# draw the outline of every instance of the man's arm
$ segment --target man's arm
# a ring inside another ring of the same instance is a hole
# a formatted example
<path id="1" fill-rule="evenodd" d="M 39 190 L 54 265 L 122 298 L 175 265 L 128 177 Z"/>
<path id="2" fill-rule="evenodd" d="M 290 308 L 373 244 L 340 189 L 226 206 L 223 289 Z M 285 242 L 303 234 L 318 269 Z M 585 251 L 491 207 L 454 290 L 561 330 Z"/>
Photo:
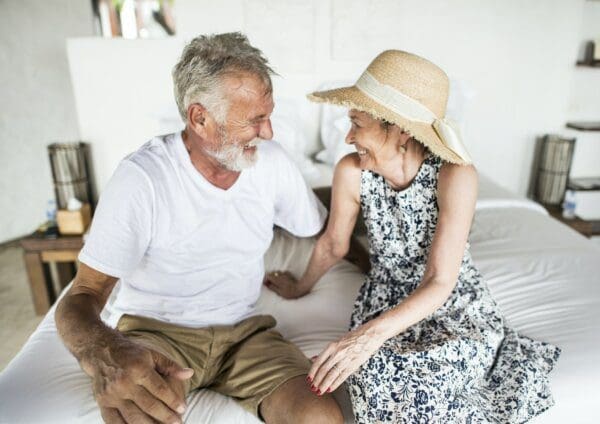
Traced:
<path id="1" fill-rule="evenodd" d="M 101 273 L 82 263 L 77 273 L 72 287 L 65 295 L 57 306 L 55 318 L 58 331 L 64 343 L 77 359 L 83 370 L 93 379 L 93 390 L 104 420 L 111 423 L 134 422 L 152 422 L 152 419 L 167 423 L 177 423 L 182 421 L 177 414 L 185 411 L 185 399 L 166 382 L 164 377 L 172 376 L 180 380 L 189 379 L 194 372 L 189 369 L 183 369 L 169 359 L 159 354 L 131 341 L 118 331 L 106 326 L 100 318 L 100 313 L 117 281 L 117 278 Z"/>

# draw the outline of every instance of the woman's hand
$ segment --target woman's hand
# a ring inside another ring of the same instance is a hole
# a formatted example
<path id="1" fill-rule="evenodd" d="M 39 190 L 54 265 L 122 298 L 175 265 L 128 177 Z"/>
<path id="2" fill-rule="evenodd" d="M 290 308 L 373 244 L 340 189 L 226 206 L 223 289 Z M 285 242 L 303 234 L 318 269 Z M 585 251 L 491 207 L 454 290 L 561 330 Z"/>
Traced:
<path id="1" fill-rule="evenodd" d="M 276 293 L 280 296 L 287 299 L 295 299 L 303 296 L 308 293 L 310 289 L 303 288 L 299 282 L 290 272 L 285 271 L 275 271 L 265 275 L 264 283 L 268 288 Z"/>
<path id="2" fill-rule="evenodd" d="M 336 342 L 330 343 L 323 352 L 315 358 L 307 379 L 312 385 L 311 389 L 316 393 L 320 395 L 334 391 L 339 386 L 377 351 L 386 340 L 379 331 L 376 330 L 372 323 L 368 323 L 348 333 Z"/>

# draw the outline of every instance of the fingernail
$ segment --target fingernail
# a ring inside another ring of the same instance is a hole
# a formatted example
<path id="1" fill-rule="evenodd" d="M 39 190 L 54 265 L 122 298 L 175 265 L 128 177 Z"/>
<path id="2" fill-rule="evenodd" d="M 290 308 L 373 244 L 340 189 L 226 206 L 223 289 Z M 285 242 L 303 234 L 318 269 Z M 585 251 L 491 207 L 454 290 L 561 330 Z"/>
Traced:
<path id="1" fill-rule="evenodd" d="M 317 395 L 319 395 L 320 397 L 321 393 L 320 389 L 318 390 L 317 391 Z"/>
<path id="2" fill-rule="evenodd" d="M 312 383 L 312 378 L 309 376 L 307 376 L 306 380 L 310 383 Z"/>
<path id="3" fill-rule="evenodd" d="M 326 392 L 329 393 L 331 393 L 332 389 L 331 391 L 331 388 L 328 388 Z"/>
<path id="4" fill-rule="evenodd" d="M 176 410 L 177 410 L 177 412 L 181 414 L 185 412 L 185 405 L 182 404 L 178 406 Z"/>

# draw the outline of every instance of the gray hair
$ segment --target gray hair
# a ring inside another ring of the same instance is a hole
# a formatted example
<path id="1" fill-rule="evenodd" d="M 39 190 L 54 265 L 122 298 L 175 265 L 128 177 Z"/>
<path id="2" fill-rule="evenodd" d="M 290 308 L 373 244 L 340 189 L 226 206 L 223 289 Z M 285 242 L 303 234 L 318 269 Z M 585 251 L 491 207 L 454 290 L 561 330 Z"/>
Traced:
<path id="1" fill-rule="evenodd" d="M 272 84 L 270 75 L 275 74 L 260 50 L 250 44 L 246 36 L 238 32 L 211 35 L 204 35 L 194 38 L 184 49 L 180 59 L 173 69 L 172 74 L 174 85 L 174 93 L 179 112 L 184 122 L 187 122 L 187 110 L 190 104 L 201 103 L 213 116 L 218 123 L 223 124 L 226 118 L 228 107 L 228 102 L 223 93 L 222 86 L 222 78 L 225 74 L 235 72 L 247 72 L 258 76 L 264 84 L 268 93 L 272 92 Z"/>

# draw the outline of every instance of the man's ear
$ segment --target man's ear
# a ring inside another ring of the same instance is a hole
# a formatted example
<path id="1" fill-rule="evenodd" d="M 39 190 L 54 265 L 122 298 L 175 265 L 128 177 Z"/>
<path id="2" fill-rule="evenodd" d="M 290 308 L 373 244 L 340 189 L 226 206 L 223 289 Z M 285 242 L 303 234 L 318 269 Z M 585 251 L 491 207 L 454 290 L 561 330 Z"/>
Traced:
<path id="1" fill-rule="evenodd" d="M 206 122 L 208 115 L 206 108 L 202 105 L 198 103 L 193 103 L 188 106 L 187 112 L 187 116 L 188 126 L 195 132 L 199 135 L 203 136 L 206 131 Z"/>

